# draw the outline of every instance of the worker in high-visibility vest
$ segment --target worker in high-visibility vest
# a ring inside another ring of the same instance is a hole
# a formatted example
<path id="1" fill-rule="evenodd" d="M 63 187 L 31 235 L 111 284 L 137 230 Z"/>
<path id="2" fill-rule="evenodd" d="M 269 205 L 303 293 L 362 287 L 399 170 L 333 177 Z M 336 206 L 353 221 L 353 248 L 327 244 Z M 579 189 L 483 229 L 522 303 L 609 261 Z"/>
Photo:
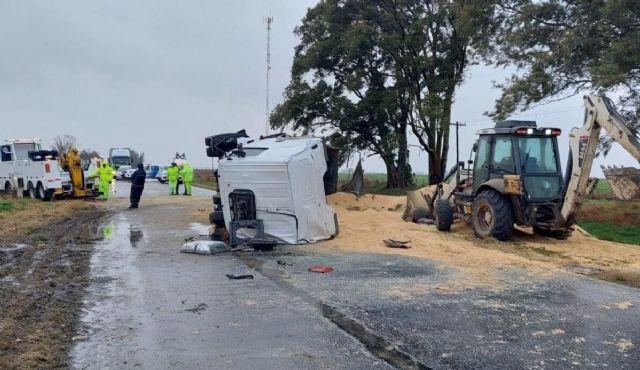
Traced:
<path id="1" fill-rule="evenodd" d="M 180 172 L 181 177 L 182 175 L 184 185 L 185 187 L 184 195 L 191 196 L 192 184 L 194 173 L 193 168 L 190 167 L 188 163 L 185 162 L 181 171 Z"/>
<path id="2" fill-rule="evenodd" d="M 99 180 L 99 192 L 101 193 L 99 199 L 104 200 L 108 200 L 109 195 L 110 185 L 113 180 L 113 170 L 111 166 L 107 162 L 103 162 L 100 167 L 99 166 L 91 177 L 97 177 Z"/>
<path id="3" fill-rule="evenodd" d="M 180 171 L 175 162 L 174 162 L 170 164 L 172 165 L 167 169 L 167 177 L 169 185 L 170 191 L 170 195 L 177 195 L 177 187 L 180 174 Z"/>

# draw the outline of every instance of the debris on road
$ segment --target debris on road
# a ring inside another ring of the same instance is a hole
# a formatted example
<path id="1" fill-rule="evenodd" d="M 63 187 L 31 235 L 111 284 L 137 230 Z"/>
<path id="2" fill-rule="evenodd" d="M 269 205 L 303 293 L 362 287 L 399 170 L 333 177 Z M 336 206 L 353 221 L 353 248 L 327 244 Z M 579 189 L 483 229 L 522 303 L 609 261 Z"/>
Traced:
<path id="1" fill-rule="evenodd" d="M 333 268 L 329 266 L 323 265 L 313 265 L 307 270 L 310 272 L 323 273 L 328 273 L 333 271 Z"/>
<path id="2" fill-rule="evenodd" d="M 278 265 L 285 266 L 292 266 L 294 265 L 290 262 L 282 260 L 278 260 L 276 261 Z"/>
<path id="3" fill-rule="evenodd" d="M 406 249 L 411 248 L 411 246 L 407 244 L 411 243 L 411 240 L 405 241 L 399 241 L 391 239 L 385 239 L 383 241 L 387 247 L 394 248 L 402 248 Z"/>
<path id="4" fill-rule="evenodd" d="M 234 280 L 253 279 L 254 279 L 254 276 L 251 274 L 239 275 L 229 274 L 224 275 L 229 279 Z"/>
<path id="5" fill-rule="evenodd" d="M 197 314 L 198 314 L 203 311 L 205 311 L 208 307 L 209 306 L 205 303 L 201 303 L 189 309 L 185 309 L 185 311 L 190 312 Z"/>
<path id="6" fill-rule="evenodd" d="M 80 335 L 72 337 L 72 342 L 83 341 L 85 341 L 89 339 L 89 337 L 85 335 Z"/>
<path id="7" fill-rule="evenodd" d="M 207 255 L 226 252 L 232 250 L 228 245 L 221 241 L 196 240 L 188 242 L 182 245 L 180 252 L 185 253 L 198 254 L 203 255 Z"/>

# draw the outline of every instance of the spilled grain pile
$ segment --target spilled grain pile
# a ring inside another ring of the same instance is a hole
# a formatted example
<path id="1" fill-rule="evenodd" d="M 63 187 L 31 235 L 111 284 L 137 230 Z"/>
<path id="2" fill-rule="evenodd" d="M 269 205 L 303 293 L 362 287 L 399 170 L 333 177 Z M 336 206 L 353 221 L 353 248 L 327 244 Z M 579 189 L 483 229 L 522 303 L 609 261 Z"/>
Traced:
<path id="1" fill-rule="evenodd" d="M 479 240 L 474 237 L 471 228 L 463 222 L 455 222 L 450 233 L 439 233 L 434 226 L 404 222 L 401 218 L 405 202 L 405 197 L 366 194 L 358 199 L 353 194 L 337 193 L 326 198 L 338 214 L 340 233 L 339 237 L 319 244 L 323 248 L 363 252 L 399 254 L 441 261 L 443 266 L 452 267 L 461 272 L 459 281 L 454 283 L 453 289 L 470 286 L 496 287 L 505 276 L 504 271 L 513 268 L 525 269 L 531 278 L 542 277 L 564 270 L 568 266 L 584 266 L 600 270 L 613 268 L 634 270 L 640 268 L 640 247 L 603 241 L 585 236 L 577 232 L 568 240 L 563 241 L 532 235 L 528 230 L 518 230 L 511 242 L 503 243 L 492 240 Z M 382 240 L 390 238 L 397 240 L 411 240 L 412 249 L 392 249 L 385 246 Z"/>

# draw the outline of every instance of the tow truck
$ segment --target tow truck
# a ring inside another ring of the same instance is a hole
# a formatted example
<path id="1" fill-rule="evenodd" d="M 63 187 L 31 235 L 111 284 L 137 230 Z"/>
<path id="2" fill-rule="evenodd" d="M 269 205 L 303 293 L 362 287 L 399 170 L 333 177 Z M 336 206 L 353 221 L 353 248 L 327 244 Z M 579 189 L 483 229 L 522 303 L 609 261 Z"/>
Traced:
<path id="1" fill-rule="evenodd" d="M 45 201 L 49 201 L 56 197 L 72 191 L 71 180 L 68 173 L 62 170 L 58 161 L 58 152 L 54 150 L 43 150 L 40 139 L 10 139 L 0 146 L 0 185 L 6 193 L 21 191 L 28 197 Z"/>

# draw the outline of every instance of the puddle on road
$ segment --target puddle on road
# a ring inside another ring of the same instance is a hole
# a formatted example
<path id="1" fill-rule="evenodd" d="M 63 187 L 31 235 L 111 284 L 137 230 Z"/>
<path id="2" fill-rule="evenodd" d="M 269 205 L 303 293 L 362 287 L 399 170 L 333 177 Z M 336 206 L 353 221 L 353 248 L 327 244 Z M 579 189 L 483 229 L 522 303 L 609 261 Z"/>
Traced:
<path id="1" fill-rule="evenodd" d="M 117 367 L 123 365 L 115 363 L 103 363 L 108 359 L 118 359 L 131 350 L 127 345 L 132 339 L 136 329 L 141 325 L 136 316 L 136 310 L 144 304 L 136 301 L 140 295 L 135 292 L 140 291 L 143 283 L 136 262 L 139 253 L 137 247 L 144 238 L 143 230 L 139 226 L 131 225 L 127 218 L 120 215 L 113 217 L 97 231 L 105 238 L 96 244 L 90 263 L 90 275 L 91 283 L 84 298 L 80 329 L 77 335 L 87 336 L 88 340 L 76 343 L 71 352 L 72 368 Z"/>

